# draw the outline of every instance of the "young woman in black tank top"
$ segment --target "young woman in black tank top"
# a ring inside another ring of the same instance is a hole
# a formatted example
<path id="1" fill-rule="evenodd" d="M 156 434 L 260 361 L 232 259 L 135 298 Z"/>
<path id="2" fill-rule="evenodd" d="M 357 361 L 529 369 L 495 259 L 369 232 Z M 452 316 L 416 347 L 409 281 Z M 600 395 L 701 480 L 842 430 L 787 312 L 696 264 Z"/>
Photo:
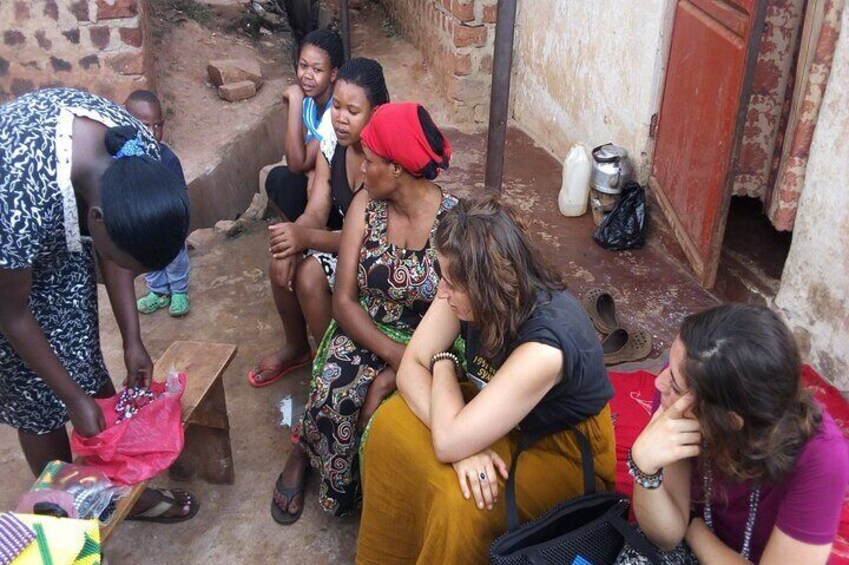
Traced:
<path id="1" fill-rule="evenodd" d="M 270 226 L 270 250 L 272 255 L 269 272 L 274 301 L 284 329 L 286 340 L 281 349 L 264 356 L 248 375 L 249 382 L 256 388 L 272 384 L 294 369 L 311 363 L 312 355 L 306 331 L 308 325 L 316 344 L 320 342 L 332 317 L 332 275 L 335 270 L 335 257 L 341 236 L 339 232 L 327 230 L 328 220 L 337 217 L 338 228 L 354 193 L 362 184 L 363 151 L 359 135 L 376 107 L 389 101 L 381 66 L 376 61 L 357 57 L 345 63 L 340 69 L 334 89 L 331 116 L 338 144 L 331 164 L 322 158 L 317 161 L 315 174 L 309 187 L 307 208 L 295 222 L 287 222 Z"/>

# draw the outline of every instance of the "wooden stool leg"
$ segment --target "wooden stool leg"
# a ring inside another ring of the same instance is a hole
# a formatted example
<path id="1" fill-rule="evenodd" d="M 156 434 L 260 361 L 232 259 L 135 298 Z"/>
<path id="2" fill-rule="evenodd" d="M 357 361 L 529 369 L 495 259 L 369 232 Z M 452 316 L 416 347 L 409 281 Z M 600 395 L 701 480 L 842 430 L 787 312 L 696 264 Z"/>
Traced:
<path id="1" fill-rule="evenodd" d="M 209 482 L 215 484 L 234 484 L 235 476 L 232 455 L 225 393 L 222 379 L 218 378 L 211 386 L 208 395 L 201 406 L 193 411 L 186 434 L 186 444 L 182 454 L 169 471 L 174 480 L 187 480 L 192 477 L 195 469 L 201 469 L 203 477 Z"/>
<path id="2" fill-rule="evenodd" d="M 209 401 L 210 412 L 215 414 L 220 425 L 206 428 L 210 436 L 208 444 L 212 452 L 208 454 L 206 460 L 208 464 L 206 475 L 208 481 L 215 484 L 234 484 L 235 476 L 227 412 L 225 392 L 222 378 L 218 378 L 211 391 Z"/>

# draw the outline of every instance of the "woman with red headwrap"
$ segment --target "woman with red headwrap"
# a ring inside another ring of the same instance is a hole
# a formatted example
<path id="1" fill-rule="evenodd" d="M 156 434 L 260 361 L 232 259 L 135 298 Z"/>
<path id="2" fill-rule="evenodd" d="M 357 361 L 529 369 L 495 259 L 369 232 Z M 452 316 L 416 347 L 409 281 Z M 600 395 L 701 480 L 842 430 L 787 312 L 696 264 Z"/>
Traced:
<path id="1" fill-rule="evenodd" d="M 308 460 L 321 474 L 319 498 L 324 510 L 340 516 L 355 508 L 359 499 L 358 450 L 361 431 L 383 398 L 395 390 L 395 375 L 406 344 L 435 297 L 439 280 L 433 236 L 441 216 L 458 202 L 432 182 L 449 163 L 452 148 L 423 107 L 415 103 L 386 104 L 376 109 L 361 135 L 364 154 L 362 169 L 365 191 L 357 192 L 347 212 L 340 245 L 333 302 L 333 319 L 316 354 L 311 385 L 298 436 L 300 442 L 292 449 L 285 473 L 302 477 L 296 496 L 303 492 Z M 294 521 L 302 509 L 303 503 L 295 511 L 288 505 L 288 522 Z"/>

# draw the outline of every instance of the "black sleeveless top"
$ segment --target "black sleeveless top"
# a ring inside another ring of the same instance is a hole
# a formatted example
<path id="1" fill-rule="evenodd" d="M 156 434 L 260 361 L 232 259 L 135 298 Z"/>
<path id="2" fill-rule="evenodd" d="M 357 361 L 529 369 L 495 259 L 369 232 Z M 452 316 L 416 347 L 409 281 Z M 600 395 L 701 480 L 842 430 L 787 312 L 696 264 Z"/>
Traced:
<path id="1" fill-rule="evenodd" d="M 329 229 L 334 231 L 342 229 L 343 220 L 352 201 L 354 196 L 362 187 L 362 185 L 352 190 L 347 175 L 346 159 L 347 147 L 337 143 L 330 165 L 330 183 L 332 203 L 327 225 Z"/>
<path id="2" fill-rule="evenodd" d="M 591 322 L 578 301 L 567 290 L 538 293 L 536 307 L 529 317 L 520 327 L 518 337 L 509 347 L 507 357 L 523 343 L 536 342 L 551 346 L 561 350 L 563 354 L 563 378 L 543 398 L 520 423 L 521 430 L 532 431 L 557 423 L 575 425 L 600 412 L 613 396 L 614 392 L 604 365 L 602 349 Z M 461 326 L 461 334 L 466 341 L 467 378 L 479 388 L 485 386 L 495 374 L 499 368 L 479 355 L 479 332 L 470 324 L 463 322 Z"/>

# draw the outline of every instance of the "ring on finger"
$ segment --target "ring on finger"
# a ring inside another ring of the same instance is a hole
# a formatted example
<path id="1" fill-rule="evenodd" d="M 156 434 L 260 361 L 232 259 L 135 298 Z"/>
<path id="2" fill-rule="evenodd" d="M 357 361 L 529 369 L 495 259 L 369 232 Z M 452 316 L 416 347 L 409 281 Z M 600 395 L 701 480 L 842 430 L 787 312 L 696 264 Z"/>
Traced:
<path id="1" fill-rule="evenodd" d="M 485 481 L 487 480 L 487 476 L 485 472 L 481 471 L 479 474 L 479 477 L 481 481 Z"/>

